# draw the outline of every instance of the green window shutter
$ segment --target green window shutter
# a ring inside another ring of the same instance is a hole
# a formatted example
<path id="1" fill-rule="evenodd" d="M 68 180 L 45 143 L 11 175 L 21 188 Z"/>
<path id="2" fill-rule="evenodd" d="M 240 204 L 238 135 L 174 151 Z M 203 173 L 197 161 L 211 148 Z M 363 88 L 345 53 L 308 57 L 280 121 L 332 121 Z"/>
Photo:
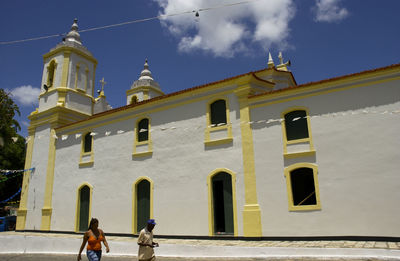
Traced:
<path id="1" fill-rule="evenodd" d="M 142 180 L 137 186 L 137 230 L 138 232 L 146 226 L 147 221 L 150 217 L 150 184 L 151 183 L 146 180 Z"/>
<path id="2" fill-rule="evenodd" d="M 211 120 L 211 124 L 216 124 L 214 125 L 221 124 L 225 124 L 227 123 L 226 110 L 226 104 L 225 100 L 217 100 L 210 105 Z"/>
<path id="3" fill-rule="evenodd" d="M 80 199 L 79 218 L 79 231 L 87 231 L 88 227 L 89 217 L 90 195 L 90 188 L 87 186 L 85 186 L 81 188 L 79 193 Z"/>
<path id="4" fill-rule="evenodd" d="M 307 116 L 306 112 L 303 110 L 296 110 L 298 111 L 293 111 L 286 114 L 285 117 L 285 124 L 287 140 L 289 141 L 292 140 L 307 138 L 309 137 L 309 133 L 308 129 L 307 120 L 306 116 Z"/>

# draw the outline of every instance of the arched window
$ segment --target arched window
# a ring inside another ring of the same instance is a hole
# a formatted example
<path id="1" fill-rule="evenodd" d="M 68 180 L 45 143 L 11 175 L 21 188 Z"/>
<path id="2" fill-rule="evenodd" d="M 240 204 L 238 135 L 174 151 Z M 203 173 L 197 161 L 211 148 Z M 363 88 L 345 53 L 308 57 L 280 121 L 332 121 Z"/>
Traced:
<path id="1" fill-rule="evenodd" d="M 92 151 L 92 138 L 93 140 L 91 133 L 92 132 L 88 132 L 84 137 L 84 153 L 87 153 Z"/>
<path id="2" fill-rule="evenodd" d="M 137 183 L 136 186 L 136 232 L 138 232 L 146 226 L 146 222 L 150 217 L 150 207 L 151 203 L 150 200 L 151 192 L 150 194 L 151 185 L 149 181 L 145 179 L 144 179 Z"/>
<path id="3" fill-rule="evenodd" d="M 85 185 L 79 189 L 78 196 L 78 211 L 77 215 L 78 223 L 78 231 L 87 231 L 89 222 L 90 202 L 90 190 L 89 186 Z"/>
<path id="4" fill-rule="evenodd" d="M 309 137 L 309 133 L 307 119 L 307 115 L 306 111 L 302 110 L 296 110 L 285 114 L 284 119 L 285 117 L 285 128 L 287 141 L 288 141 L 307 138 Z"/>
<path id="5" fill-rule="evenodd" d="M 232 187 L 232 178 L 230 174 L 223 172 L 219 172 L 213 176 L 211 180 L 212 186 L 212 196 L 213 226 L 214 224 L 213 231 L 214 235 L 230 234 L 234 234 L 234 221 Z"/>
<path id="6" fill-rule="evenodd" d="M 48 88 L 52 87 L 54 84 L 54 80 L 56 65 L 55 61 L 53 61 L 55 60 L 51 61 L 48 67 L 48 72 L 46 84 Z"/>
<path id="7" fill-rule="evenodd" d="M 288 195 L 289 203 L 289 210 L 313 210 L 320 209 L 319 191 L 317 171 L 317 166 L 313 164 L 309 163 L 298 163 L 284 169 L 287 182 Z"/>
<path id="8" fill-rule="evenodd" d="M 226 108 L 226 104 L 225 100 L 217 100 L 210 105 L 210 121 L 211 125 L 216 125 L 214 126 L 226 124 L 227 122 Z"/>
<path id="9" fill-rule="evenodd" d="M 148 141 L 149 137 L 149 119 L 146 118 L 139 121 L 137 128 L 137 141 L 140 142 L 144 141 Z"/>
<path id="10" fill-rule="evenodd" d="M 138 99 L 136 95 L 134 95 L 131 97 L 130 104 L 136 104 L 138 101 Z"/>

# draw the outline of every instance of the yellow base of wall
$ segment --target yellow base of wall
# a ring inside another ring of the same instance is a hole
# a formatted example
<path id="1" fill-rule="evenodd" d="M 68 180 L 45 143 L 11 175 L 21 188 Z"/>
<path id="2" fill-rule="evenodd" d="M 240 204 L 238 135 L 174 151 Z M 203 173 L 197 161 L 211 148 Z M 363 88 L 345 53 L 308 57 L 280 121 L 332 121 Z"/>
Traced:
<path id="1" fill-rule="evenodd" d="M 243 215 L 243 228 L 244 236 L 247 237 L 261 237 L 262 235 L 261 216 L 261 212 L 260 208 L 258 204 L 253 204 L 251 205 L 246 205 L 244 206 Z"/>
<path id="2" fill-rule="evenodd" d="M 52 212 L 52 208 L 43 208 L 42 211 L 41 229 L 41 230 L 45 231 L 49 231 L 50 230 L 51 218 Z"/>
<path id="3" fill-rule="evenodd" d="M 26 221 L 27 209 L 19 209 L 17 212 L 16 229 L 17 230 L 24 230 L 25 228 Z"/>

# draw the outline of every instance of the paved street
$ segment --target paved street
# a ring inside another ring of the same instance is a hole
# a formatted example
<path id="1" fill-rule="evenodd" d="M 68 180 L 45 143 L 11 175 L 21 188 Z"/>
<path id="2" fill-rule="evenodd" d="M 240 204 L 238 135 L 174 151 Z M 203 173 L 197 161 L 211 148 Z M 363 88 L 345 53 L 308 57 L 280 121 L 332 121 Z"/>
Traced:
<path id="1" fill-rule="evenodd" d="M 274 258 L 175 258 L 163 258 L 157 258 L 157 261 L 207 261 L 265 261 L 282 261 L 286 260 L 295 261 L 336 261 L 341 260 L 362 261 L 381 261 L 385 259 L 337 259 L 315 258 L 293 258 L 288 259 L 286 258 L 282 259 Z M 67 255 L 33 254 L 0 254 L 0 261 L 55 261 L 53 260 L 62 261 L 71 261 L 76 260 L 76 255 Z M 101 260 L 104 261 L 135 261 L 138 259 L 135 257 L 111 257 L 103 256 Z M 82 261 L 87 261 L 86 256 L 82 256 Z M 394 260 L 392 259 L 386 259 L 389 260 Z"/>

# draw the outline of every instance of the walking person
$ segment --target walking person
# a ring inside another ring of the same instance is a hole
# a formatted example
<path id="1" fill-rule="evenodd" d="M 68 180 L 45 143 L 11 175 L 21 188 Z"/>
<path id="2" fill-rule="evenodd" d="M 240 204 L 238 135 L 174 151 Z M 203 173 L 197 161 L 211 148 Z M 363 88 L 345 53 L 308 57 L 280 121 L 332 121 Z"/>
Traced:
<path id="1" fill-rule="evenodd" d="M 105 245 L 107 254 L 110 250 L 104 233 L 101 229 L 98 228 L 99 223 L 97 219 L 96 218 L 92 218 L 90 222 L 88 230 L 85 233 L 83 237 L 83 241 L 78 254 L 77 260 L 80 261 L 81 259 L 81 253 L 85 247 L 86 243 L 88 243 L 87 248 L 87 258 L 91 261 L 99 261 L 101 260 L 102 250 L 101 241 Z"/>
<path id="2" fill-rule="evenodd" d="M 141 261 L 155 261 L 156 259 L 154 251 L 154 247 L 158 247 L 159 243 L 153 242 L 153 232 L 152 232 L 156 224 L 154 219 L 148 219 L 146 227 L 141 230 L 138 239 L 139 250 L 138 253 L 138 260 Z"/>

